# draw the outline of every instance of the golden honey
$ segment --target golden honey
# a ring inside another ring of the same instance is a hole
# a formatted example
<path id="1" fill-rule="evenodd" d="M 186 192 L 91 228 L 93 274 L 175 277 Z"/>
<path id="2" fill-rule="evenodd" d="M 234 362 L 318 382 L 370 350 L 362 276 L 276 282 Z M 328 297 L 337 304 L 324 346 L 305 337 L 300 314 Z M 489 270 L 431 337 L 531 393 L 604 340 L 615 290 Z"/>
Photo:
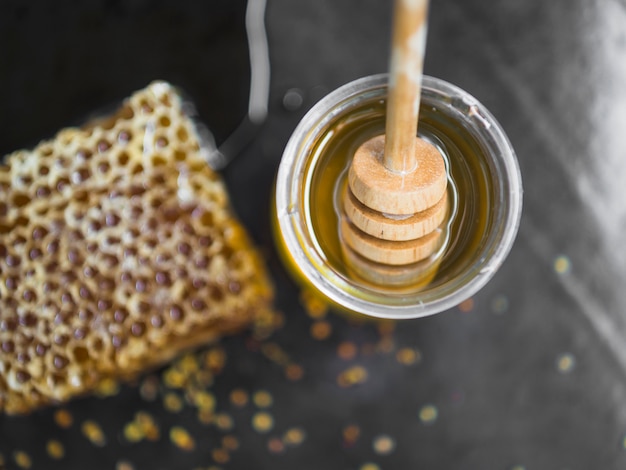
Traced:
<path id="1" fill-rule="evenodd" d="M 419 272 L 408 284 L 376 285 L 355 273 L 351 260 L 346 257 L 338 226 L 341 214 L 337 201 L 337 196 L 345 182 L 346 171 L 357 148 L 365 141 L 384 132 L 386 102 L 381 100 L 374 103 L 367 103 L 336 122 L 324 133 L 312 150 L 314 157 L 310 160 L 304 184 L 309 187 L 303 190 L 310 195 L 307 210 L 318 242 L 330 265 L 339 272 L 360 282 L 368 283 L 373 288 L 385 291 L 397 291 L 418 290 L 434 283 L 440 282 L 454 275 L 478 249 L 489 228 L 490 220 L 490 208 L 493 198 L 492 178 L 480 154 L 480 149 L 472 148 L 462 128 L 457 127 L 451 122 L 443 121 L 432 108 L 422 107 L 420 115 L 419 132 L 420 136 L 432 142 L 442 151 L 448 167 L 450 199 L 454 205 L 443 225 L 447 233 L 447 223 L 451 224 L 442 250 L 429 260 Z"/>

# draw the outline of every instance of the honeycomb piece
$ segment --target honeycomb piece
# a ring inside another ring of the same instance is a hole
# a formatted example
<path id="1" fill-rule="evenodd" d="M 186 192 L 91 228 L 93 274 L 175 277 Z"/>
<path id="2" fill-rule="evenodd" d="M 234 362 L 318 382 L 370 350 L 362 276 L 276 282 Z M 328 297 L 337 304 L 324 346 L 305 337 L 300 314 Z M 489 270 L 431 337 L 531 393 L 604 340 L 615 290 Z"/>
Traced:
<path id="1" fill-rule="evenodd" d="M 95 389 L 103 380 L 130 378 L 175 356 L 181 351 L 249 326 L 259 319 L 266 323 L 271 310 L 272 288 L 261 259 L 229 207 L 228 194 L 219 176 L 208 167 L 199 136 L 176 89 L 163 82 L 156 82 L 128 98 L 116 114 L 83 127 L 61 130 L 53 140 L 40 143 L 33 151 L 19 151 L 7 156 L 0 168 L 0 410 L 10 414 L 27 412 L 49 402 L 59 402 Z"/>

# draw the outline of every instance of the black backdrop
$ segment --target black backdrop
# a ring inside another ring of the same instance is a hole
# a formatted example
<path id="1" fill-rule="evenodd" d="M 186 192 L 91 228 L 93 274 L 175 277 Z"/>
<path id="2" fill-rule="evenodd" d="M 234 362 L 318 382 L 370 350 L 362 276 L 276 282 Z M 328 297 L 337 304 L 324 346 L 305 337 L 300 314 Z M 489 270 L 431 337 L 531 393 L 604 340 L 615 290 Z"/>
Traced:
<path id="1" fill-rule="evenodd" d="M 432 0 L 425 72 L 461 86 L 482 101 L 502 123 L 518 153 L 525 186 L 524 214 L 516 245 L 494 280 L 469 302 L 435 317 L 393 324 L 356 321 L 334 313 L 312 314 L 303 308 L 300 292 L 285 273 L 274 251 L 268 219 L 272 183 L 283 147 L 302 114 L 324 94 L 349 80 L 386 70 L 391 3 L 371 0 L 268 0 L 267 18 L 272 74 L 268 119 L 256 140 L 223 171 L 236 210 L 267 257 L 277 288 L 277 307 L 285 314 L 285 326 L 261 344 L 247 333 L 229 338 L 194 357 L 226 362 L 222 370 L 213 363 L 214 384 L 204 391 L 215 401 L 213 421 L 185 401 L 184 392 L 164 386 L 167 367 L 123 388 L 113 396 L 78 399 L 65 407 L 46 409 L 24 418 L 0 416 L 0 454 L 6 468 L 69 468 L 375 469 L 618 469 L 626 467 L 626 255 L 622 245 L 626 218 L 622 181 L 626 176 L 626 146 L 621 135 L 626 127 L 626 6 L 622 0 L 582 1 Z M 249 75 L 243 1 L 132 1 L 1 2 L 0 7 L 0 154 L 29 145 L 111 104 L 158 77 L 186 89 L 219 142 L 226 138 L 246 113 Z M 150 417 L 158 433 L 134 443 L 127 434 L 139 411 Z M 193 449 L 181 450 L 180 430 L 193 438 Z M 104 442 L 88 432 L 94 425 L 103 432 Z"/>

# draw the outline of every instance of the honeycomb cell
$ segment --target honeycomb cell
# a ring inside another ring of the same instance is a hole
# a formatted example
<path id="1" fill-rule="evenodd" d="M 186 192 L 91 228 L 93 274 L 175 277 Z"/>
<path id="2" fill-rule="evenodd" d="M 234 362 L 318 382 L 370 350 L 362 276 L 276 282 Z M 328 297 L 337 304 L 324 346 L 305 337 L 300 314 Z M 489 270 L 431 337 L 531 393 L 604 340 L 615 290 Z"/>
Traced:
<path id="1" fill-rule="evenodd" d="M 26 194 L 22 193 L 17 193 L 13 195 L 12 201 L 11 201 L 13 206 L 19 208 L 23 207 L 28 204 L 31 200 L 30 196 Z"/>
<path id="2" fill-rule="evenodd" d="M 73 184 L 80 184 L 86 181 L 91 176 L 91 172 L 89 169 L 85 167 L 81 167 L 74 171 L 71 176 L 71 180 Z"/>
<path id="3" fill-rule="evenodd" d="M 53 358 L 53 364 L 56 369 L 64 369 L 70 361 L 65 357 L 60 355 L 55 355 Z"/>
<path id="4" fill-rule="evenodd" d="M 118 142 L 122 145 L 124 145 L 131 141 L 132 137 L 132 133 L 125 129 L 123 129 L 119 131 L 117 138 Z"/>
<path id="5" fill-rule="evenodd" d="M 49 197 L 51 193 L 50 189 L 46 186 L 41 186 L 37 188 L 35 192 L 35 196 L 38 198 L 45 198 Z"/>
<path id="6" fill-rule="evenodd" d="M 79 327 L 81 328 L 77 328 L 74 330 L 73 337 L 77 340 L 82 340 L 87 336 L 88 332 L 87 328 Z"/>
<path id="7" fill-rule="evenodd" d="M 154 328 L 159 329 L 164 326 L 164 321 L 162 317 L 157 314 L 153 314 L 150 319 L 150 323 Z"/>
<path id="8" fill-rule="evenodd" d="M 167 116 L 164 115 L 159 118 L 159 125 L 166 128 L 170 126 L 171 122 L 170 118 Z"/>
<path id="9" fill-rule="evenodd" d="M 142 322 L 134 322 L 131 326 L 130 330 L 132 335 L 136 337 L 140 337 L 144 334 L 146 330 L 146 325 Z"/>
<path id="10" fill-rule="evenodd" d="M 111 145 L 107 140 L 103 139 L 97 142 L 97 151 L 100 153 L 105 153 L 111 146 Z"/>
<path id="11" fill-rule="evenodd" d="M 179 127 L 176 133 L 176 136 L 179 141 L 183 143 L 187 142 L 187 141 L 189 137 L 188 130 L 183 127 Z"/>
<path id="12" fill-rule="evenodd" d="M 109 163 L 105 161 L 103 161 L 97 165 L 97 169 L 98 173 L 102 175 L 106 175 L 110 170 L 111 168 Z"/>
<path id="13" fill-rule="evenodd" d="M 171 319 L 177 322 L 182 321 L 184 318 L 184 313 L 181 307 L 177 305 L 172 305 L 169 310 L 169 315 Z"/>
<path id="14" fill-rule="evenodd" d="M 120 153 L 117 158 L 117 162 L 119 165 L 124 166 L 129 162 L 130 158 L 129 154 L 126 152 L 120 152 Z"/>

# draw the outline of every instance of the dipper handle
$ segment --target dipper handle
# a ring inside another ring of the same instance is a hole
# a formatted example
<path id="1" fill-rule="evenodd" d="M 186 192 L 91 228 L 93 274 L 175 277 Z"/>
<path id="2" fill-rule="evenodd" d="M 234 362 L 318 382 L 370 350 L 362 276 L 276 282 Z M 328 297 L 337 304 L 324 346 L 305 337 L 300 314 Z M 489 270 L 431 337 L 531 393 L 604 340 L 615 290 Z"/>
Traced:
<path id="1" fill-rule="evenodd" d="M 426 43 L 428 0 L 396 0 L 394 11 L 388 103 L 387 101 L 386 141 L 383 162 L 385 168 L 395 173 L 408 173 L 416 170 L 415 146 L 419 109 L 423 66 Z"/>

